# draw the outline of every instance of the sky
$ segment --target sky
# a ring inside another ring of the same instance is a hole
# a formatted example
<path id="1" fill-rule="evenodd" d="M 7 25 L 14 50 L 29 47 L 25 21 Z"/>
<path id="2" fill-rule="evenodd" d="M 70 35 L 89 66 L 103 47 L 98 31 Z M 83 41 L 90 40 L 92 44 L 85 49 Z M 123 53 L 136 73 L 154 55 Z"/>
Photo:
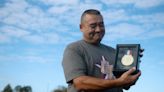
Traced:
<path id="1" fill-rule="evenodd" d="M 72 42 L 82 39 L 82 34 L 79 29 L 80 16 L 84 10 L 89 9 L 96 9 L 100 10 L 104 18 L 106 33 L 102 41 L 105 44 L 111 46 L 115 48 L 117 44 L 141 44 L 141 47 L 145 49 L 144 55 L 141 60 L 140 67 L 142 74 L 135 86 L 132 86 L 129 90 L 124 92 L 164 92 L 163 86 L 164 80 L 163 76 L 164 76 L 164 32 L 164 0 L 0 0 L 0 91 L 9 83 L 13 88 L 18 85 L 25 86 L 30 85 L 34 92 L 50 92 L 54 89 L 62 85 L 67 86 L 64 76 L 63 70 L 61 64 L 64 50 L 67 45 Z"/>

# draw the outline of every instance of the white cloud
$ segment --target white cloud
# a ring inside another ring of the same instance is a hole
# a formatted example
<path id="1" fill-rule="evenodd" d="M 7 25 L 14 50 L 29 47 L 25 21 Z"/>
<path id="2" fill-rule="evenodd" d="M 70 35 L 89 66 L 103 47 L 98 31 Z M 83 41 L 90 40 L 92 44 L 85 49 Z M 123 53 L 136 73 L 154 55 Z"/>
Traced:
<path id="1" fill-rule="evenodd" d="M 3 33 L 5 35 L 13 37 L 19 37 L 17 38 L 30 34 L 30 32 L 23 30 L 12 27 L 4 27 L 0 30 L 2 30 L 1 33 Z"/>
<path id="2" fill-rule="evenodd" d="M 62 38 L 60 38 L 62 37 L 55 33 L 45 33 L 40 35 L 38 34 L 25 36 L 23 39 L 28 42 L 34 44 L 56 44 L 60 43 Z"/>
<path id="3" fill-rule="evenodd" d="M 102 12 L 102 13 L 104 16 L 104 17 L 106 24 L 111 24 L 121 22 L 123 21 L 126 22 L 132 21 L 131 22 L 142 24 L 144 25 L 149 24 L 153 24 L 162 25 L 164 24 L 163 20 L 164 22 L 164 13 L 160 12 L 159 13 L 143 14 L 138 14 L 134 15 L 136 14 L 130 14 L 129 16 L 128 12 L 123 9 L 117 9 L 112 10 L 107 10 Z"/>
<path id="4" fill-rule="evenodd" d="M 68 6 L 64 6 L 58 7 L 54 6 L 52 7 L 47 11 L 51 14 L 55 14 L 53 15 L 58 14 L 62 14 L 70 9 L 70 7 Z"/>
<path id="5" fill-rule="evenodd" d="M 11 0 L 5 4 L 5 7 L 2 7 L 6 10 L 9 10 L 6 12 L 10 13 L 13 12 L 17 13 L 25 10 L 27 6 L 28 7 L 29 6 L 27 2 L 24 0 L 19 1 L 21 0 Z M 5 12 L 5 11 L 4 10 L 4 12 Z"/>
<path id="6" fill-rule="evenodd" d="M 58 25 L 58 21 L 54 18 L 49 17 L 51 18 L 49 18 L 45 13 L 41 12 L 41 11 L 37 13 L 35 12 L 33 14 L 30 12 L 27 13 L 23 11 L 22 12 L 16 13 L 12 12 L 14 13 L 12 13 L 7 17 L 3 20 L 4 23 L 8 25 L 13 25 L 24 29 L 36 31 L 42 31 L 46 30 L 47 31 L 46 29 L 52 28 L 53 26 Z M 38 9 L 33 10 L 35 9 L 32 10 L 32 11 L 37 11 Z"/>
<path id="7" fill-rule="evenodd" d="M 47 44 L 60 44 L 58 43 L 63 44 L 67 44 L 65 43 L 69 42 L 73 40 L 73 37 L 68 35 L 72 35 L 70 34 L 71 33 L 67 34 L 67 36 L 62 35 L 64 36 L 62 36 L 55 33 L 46 33 L 43 35 L 45 39 L 44 43 Z"/>
<path id="8" fill-rule="evenodd" d="M 146 38 L 153 38 L 160 37 L 164 37 L 164 28 L 163 30 L 161 29 L 162 30 L 158 29 L 157 30 L 151 31 L 146 33 L 145 36 L 142 37 L 142 39 L 144 38 L 148 39 Z"/>
<path id="9" fill-rule="evenodd" d="M 126 14 L 125 10 L 121 9 L 117 10 L 107 10 L 102 12 L 103 16 L 104 14 L 105 23 L 107 24 L 111 24 L 117 22 L 123 21 L 127 21 L 129 19 L 127 14 Z"/>
<path id="10" fill-rule="evenodd" d="M 26 60 L 28 62 L 38 62 L 43 63 L 55 61 L 51 58 L 38 56 L 33 56 L 32 54 L 32 56 L 18 57 L 18 59 Z"/>
<path id="11" fill-rule="evenodd" d="M 1 32 L 0 35 L 0 43 L 9 43 L 10 42 L 10 38 L 8 38 L 5 34 L 4 36 Z"/>
<path id="12" fill-rule="evenodd" d="M 1 17 L 2 19 L 1 21 L 7 25 L 11 25 L 12 27 L 12 25 L 25 29 L 38 31 L 42 30 L 42 31 L 44 30 L 51 29 L 53 26 L 58 25 L 59 21 L 52 17 L 49 17 L 47 13 L 45 12 L 40 8 L 32 5 L 28 3 L 24 0 L 20 2 L 19 3 L 15 1 L 12 2 L 8 2 L 5 7 L 1 8 L 1 12 L 0 13 L 2 13 Z"/>
<path id="13" fill-rule="evenodd" d="M 106 36 L 104 36 L 108 39 L 115 40 L 119 39 L 132 40 L 143 40 L 156 38 L 160 37 L 164 37 L 164 30 L 162 28 L 154 30 L 150 30 L 149 28 L 144 28 L 144 24 L 142 27 L 142 25 L 130 24 L 125 23 L 121 23 L 117 25 L 110 25 L 110 26 L 106 28 Z"/>
<path id="14" fill-rule="evenodd" d="M 164 1 L 162 0 L 136 0 L 136 2 L 134 2 L 136 7 L 143 8 L 147 8 L 154 7 L 159 5 L 163 5 L 164 3 Z"/>
<path id="15" fill-rule="evenodd" d="M 56 19 L 56 20 L 60 21 L 61 24 L 65 23 L 65 24 L 69 25 L 73 25 L 73 26 L 75 25 L 80 26 L 76 24 L 79 24 L 79 22 L 81 15 L 84 10 L 92 8 L 100 10 L 102 9 L 102 5 L 101 4 L 93 3 L 79 3 L 75 5 L 71 5 L 55 6 L 55 5 L 52 7 L 48 9 L 48 13 L 55 17 Z"/>
<path id="16" fill-rule="evenodd" d="M 53 5 L 73 5 L 77 4 L 79 0 L 42 0 L 42 2 L 46 3 L 44 4 Z"/>
<path id="17" fill-rule="evenodd" d="M 154 13 L 156 14 L 143 15 L 139 14 L 141 15 L 135 15 L 130 17 L 132 20 L 137 22 L 147 24 L 147 23 L 151 23 L 154 24 L 152 23 L 157 24 L 162 24 L 163 26 L 164 22 L 164 16 L 163 18 L 164 14 L 164 13 Z"/>
<path id="18" fill-rule="evenodd" d="M 44 39 L 46 39 L 41 36 L 37 35 L 29 35 L 22 38 L 24 39 L 24 40 L 30 43 L 35 44 L 43 44 L 44 43 Z"/>
<path id="19" fill-rule="evenodd" d="M 78 7 L 80 7 L 76 10 L 80 10 L 79 9 L 83 11 L 87 9 L 97 9 L 101 11 L 103 7 L 103 5 L 102 4 L 94 3 L 80 3 Z"/>
<path id="20" fill-rule="evenodd" d="M 43 57 L 40 55 L 41 56 L 37 55 L 12 55 L 2 56 L 3 55 L 0 56 L 1 62 L 12 62 L 10 61 L 15 62 L 33 62 L 31 63 L 35 62 L 42 63 L 52 62 L 55 60 L 51 57 L 47 57 L 49 56 L 45 57 L 46 56 Z"/>
<path id="21" fill-rule="evenodd" d="M 67 35 L 69 36 L 62 36 L 59 34 L 51 32 L 51 33 L 38 34 L 34 34 L 28 35 L 23 37 L 22 40 L 24 40 L 24 41 L 29 43 L 32 44 L 45 44 L 43 45 L 50 44 L 54 44 L 52 45 L 57 44 L 66 44 L 71 41 L 73 41 L 73 37 L 70 37 L 68 33 Z"/>
<path id="22" fill-rule="evenodd" d="M 136 0 L 101 0 L 102 2 L 106 4 L 111 4 L 109 5 L 114 4 L 129 4 L 134 2 Z"/>
<path id="23" fill-rule="evenodd" d="M 103 9 L 103 4 L 101 3 L 97 3 L 93 1 L 81 2 L 78 0 L 73 0 L 69 1 L 65 0 L 42 0 L 42 1 L 45 5 L 49 5 L 52 6 L 44 10 L 36 5 L 36 6 L 26 2 L 26 1 L 13 0 L 12 2 L 8 2 L 5 6 L 1 8 L 0 14 L 2 14 L 0 17 L 2 23 L 3 23 L 2 27 L 0 28 L 2 37 L 0 37 L 1 41 L 0 42 L 13 42 L 11 38 L 13 37 L 18 39 L 19 40 L 30 43 L 35 44 L 52 44 L 63 43 L 67 41 L 73 41 L 73 39 L 77 38 L 82 35 L 79 31 L 79 25 L 81 13 L 85 10 L 90 8 L 94 8 L 99 10 L 103 13 L 107 29 L 111 32 L 113 32 L 112 37 L 114 39 L 123 38 L 126 36 L 122 36 L 125 35 L 139 35 L 143 30 L 146 31 L 152 31 L 155 29 L 162 30 L 161 25 L 163 25 L 164 17 L 163 19 L 164 14 L 163 13 L 159 13 L 143 15 L 142 14 L 134 15 L 133 14 L 129 15 L 127 10 L 121 9 Z M 131 1 L 133 0 L 112 0 L 106 1 L 108 0 L 102 0 L 102 2 L 109 4 L 133 4 L 138 6 L 142 4 L 136 4 L 139 3 L 137 0 Z M 122 33 L 119 32 L 120 28 L 121 29 L 125 31 Z M 66 33 L 69 37 L 63 37 Z M 136 30 L 134 33 L 133 32 L 127 30 Z M 127 24 L 130 22 L 135 22 L 132 24 Z M 156 37 L 161 36 L 156 33 Z M 149 2 L 146 0 L 144 0 L 144 2 Z M 123 34 L 121 36 L 116 34 Z M 162 2 L 160 1 L 155 1 L 158 2 Z M 2 28 L 4 27 L 3 26 L 8 26 L 6 27 Z M 154 37 L 152 36 L 147 36 L 150 37 Z"/>
<path id="24" fill-rule="evenodd" d="M 11 43 L 15 41 L 16 39 L 19 40 L 23 38 L 21 37 L 23 37 L 30 34 L 30 32 L 28 32 L 28 31 L 16 28 L 17 27 L 3 26 L 5 27 L 1 27 L 0 30 L 1 30 L 0 33 L 0 43 Z"/>
<path id="25" fill-rule="evenodd" d="M 130 39 L 128 40 L 133 39 L 137 39 L 137 35 L 138 36 L 143 33 L 145 32 L 141 26 L 130 24 L 124 23 L 119 24 L 114 26 L 111 26 L 106 28 L 106 32 L 107 38 L 109 38 L 113 40 L 122 39 L 128 39 L 126 40 Z"/>
<path id="26" fill-rule="evenodd" d="M 163 19 L 164 13 L 160 13 L 146 14 L 143 15 L 143 14 L 132 15 L 134 14 L 128 15 L 126 11 L 122 9 L 118 9 L 120 10 L 107 10 L 102 12 L 104 16 L 107 32 L 108 33 L 109 31 L 109 36 L 107 33 L 107 37 L 108 37 L 113 40 L 120 39 L 126 39 L 125 36 L 128 36 L 134 39 L 136 39 L 136 38 L 141 40 L 142 39 L 149 39 L 159 37 L 164 37 L 163 34 L 164 29 L 163 31 L 164 17 Z M 138 34 L 135 33 L 138 32 Z M 131 36 L 135 35 L 134 36 L 134 37 Z M 138 36 L 138 37 L 135 36 L 139 35 Z"/>
<path id="27" fill-rule="evenodd" d="M 133 5 L 138 8 L 147 8 L 154 7 L 159 5 L 163 5 L 164 3 L 164 1 L 162 0 L 101 0 L 102 2 L 108 5 L 118 6 L 118 5 L 122 6 L 120 5 L 125 5 L 129 4 Z"/>
<path id="28" fill-rule="evenodd" d="M 44 11 L 40 8 L 36 6 L 32 5 L 29 2 L 23 1 L 19 3 L 18 4 L 18 0 L 14 0 L 11 2 L 7 2 L 5 6 L 6 7 L 1 8 L 2 12 L 0 12 L 1 13 L 3 14 L 1 18 L 3 20 L 1 20 L 4 26 L 8 26 L 2 29 L 5 31 L 6 36 L 1 37 L 2 40 L 3 38 L 3 42 L 7 41 L 6 37 L 7 38 L 11 39 L 9 40 L 15 40 L 10 38 L 15 37 L 19 43 L 19 40 L 34 44 L 50 44 L 65 43 L 68 41 L 72 41 L 73 39 L 79 35 L 79 33 L 73 33 L 72 27 L 76 26 L 75 30 L 76 29 L 78 29 L 80 16 L 82 14 L 78 14 L 81 13 L 86 9 L 90 8 L 94 8 L 101 9 L 103 5 L 99 4 L 93 4 L 95 5 L 89 4 L 79 3 L 78 0 L 72 0 L 67 1 L 63 0 L 59 2 L 58 0 L 43 0 L 44 4 L 51 4 L 51 7 L 46 10 L 48 11 Z M 66 34 L 71 36 L 69 37 L 64 37 L 60 34 Z M 72 12 L 68 11 L 71 10 Z"/>

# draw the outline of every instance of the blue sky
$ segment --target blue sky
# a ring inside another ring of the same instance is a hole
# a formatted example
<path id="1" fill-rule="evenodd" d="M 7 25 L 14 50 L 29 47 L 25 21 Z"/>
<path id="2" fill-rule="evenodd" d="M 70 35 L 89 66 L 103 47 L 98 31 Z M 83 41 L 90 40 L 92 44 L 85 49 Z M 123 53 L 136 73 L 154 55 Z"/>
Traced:
<path id="1" fill-rule="evenodd" d="M 50 92 L 54 89 L 61 85 L 66 85 L 64 76 L 61 64 L 63 52 L 67 44 L 77 40 L 83 39 L 81 33 L 79 30 L 79 23 L 80 17 L 83 11 L 90 8 L 99 9 L 104 17 L 104 20 L 106 28 L 106 34 L 102 42 L 103 43 L 116 48 L 116 44 L 125 43 L 139 43 L 145 50 L 140 67 L 142 74 L 136 85 L 126 92 L 164 92 L 163 86 L 164 80 L 163 76 L 164 74 L 164 31 L 164 0 L 1 0 L 0 3 L 0 90 L 2 90 L 9 82 L 13 88 L 17 85 L 28 85 L 32 86 L 34 92 Z"/>

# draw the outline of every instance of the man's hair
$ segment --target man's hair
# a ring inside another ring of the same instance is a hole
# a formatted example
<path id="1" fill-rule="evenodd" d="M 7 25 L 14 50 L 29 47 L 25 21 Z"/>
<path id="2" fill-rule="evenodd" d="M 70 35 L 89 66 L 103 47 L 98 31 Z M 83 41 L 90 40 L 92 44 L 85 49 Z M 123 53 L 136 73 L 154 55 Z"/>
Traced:
<path id="1" fill-rule="evenodd" d="M 81 19 L 81 24 L 84 19 L 85 15 L 90 14 L 97 15 L 101 15 L 100 11 L 95 9 L 87 9 L 89 10 L 85 10 L 82 14 Z"/>

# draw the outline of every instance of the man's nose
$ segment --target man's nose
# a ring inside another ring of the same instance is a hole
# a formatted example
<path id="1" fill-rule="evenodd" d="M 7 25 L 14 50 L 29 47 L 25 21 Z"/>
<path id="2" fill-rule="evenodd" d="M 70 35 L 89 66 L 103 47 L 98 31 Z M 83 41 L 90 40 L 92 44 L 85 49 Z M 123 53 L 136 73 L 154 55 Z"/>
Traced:
<path id="1" fill-rule="evenodd" d="M 102 31 L 104 28 L 98 25 L 96 26 L 96 30 L 94 31 L 98 32 Z"/>

